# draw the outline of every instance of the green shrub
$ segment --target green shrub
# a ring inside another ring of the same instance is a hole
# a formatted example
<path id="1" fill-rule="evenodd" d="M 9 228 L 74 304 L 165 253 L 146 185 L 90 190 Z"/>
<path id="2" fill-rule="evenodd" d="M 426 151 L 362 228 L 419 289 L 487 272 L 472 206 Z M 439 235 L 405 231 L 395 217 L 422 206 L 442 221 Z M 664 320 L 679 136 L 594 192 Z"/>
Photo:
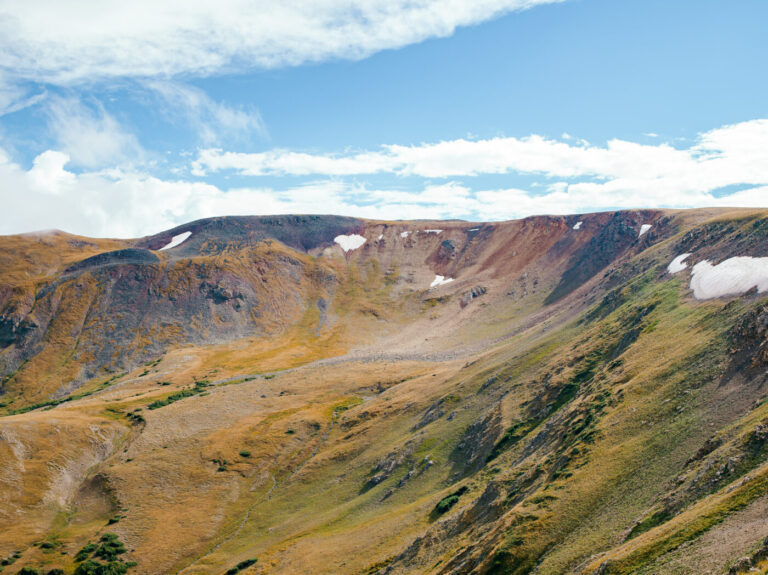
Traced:
<path id="1" fill-rule="evenodd" d="M 470 489 L 466 486 L 462 486 L 461 488 L 442 499 L 436 506 L 432 512 L 436 515 L 442 515 L 452 508 L 459 500 L 459 498 Z"/>
<path id="2" fill-rule="evenodd" d="M 147 407 L 152 410 L 171 404 L 184 398 L 193 396 L 195 395 L 207 387 L 207 383 L 200 386 L 201 382 L 196 382 L 195 389 L 185 388 L 177 392 L 173 393 L 166 398 L 161 400 L 157 400 L 149 404 Z"/>
<path id="3" fill-rule="evenodd" d="M 75 557 L 75 561 L 78 562 L 84 561 L 86 559 L 97 549 L 98 545 L 93 543 L 88 543 L 82 548 L 78 551 Z"/>
<path id="4" fill-rule="evenodd" d="M 239 453 L 240 456 L 246 458 L 250 457 L 251 456 L 251 452 L 247 450 L 241 450 Z"/>
<path id="5" fill-rule="evenodd" d="M 75 569 L 75 575 L 124 575 L 129 569 L 137 564 L 133 562 L 124 562 L 118 556 L 128 551 L 115 533 L 105 533 L 100 538 L 99 543 L 89 543 L 80 550 L 74 559 L 81 564 Z M 98 562 L 95 558 L 103 559 L 105 563 Z"/>
<path id="6" fill-rule="evenodd" d="M 40 575 L 40 574 L 39 570 L 31 567 L 23 567 L 18 573 L 18 575 Z"/>
<path id="7" fill-rule="evenodd" d="M 226 571 L 226 575 L 235 575 L 241 571 L 244 570 L 253 565 L 258 561 L 255 557 L 254 559 L 250 559 L 242 561 L 235 566 L 231 568 Z"/>
<path id="8" fill-rule="evenodd" d="M 106 533 L 100 538 L 101 544 L 95 552 L 94 556 L 105 560 L 112 561 L 116 560 L 118 555 L 126 552 L 127 550 L 116 534 L 112 533 Z"/>
<path id="9" fill-rule="evenodd" d="M 455 495 L 452 495 L 445 498 L 438 503 L 435 509 L 439 514 L 443 514 L 449 510 L 459 501 L 459 497 Z"/>

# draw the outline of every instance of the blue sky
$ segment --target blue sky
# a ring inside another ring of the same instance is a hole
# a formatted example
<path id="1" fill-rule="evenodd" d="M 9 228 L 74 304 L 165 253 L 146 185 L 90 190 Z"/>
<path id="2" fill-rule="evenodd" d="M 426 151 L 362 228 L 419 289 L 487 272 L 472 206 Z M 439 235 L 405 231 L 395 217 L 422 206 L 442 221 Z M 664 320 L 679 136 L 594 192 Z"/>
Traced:
<path id="1" fill-rule="evenodd" d="M 572 213 L 628 207 L 768 206 L 768 77 L 766 73 L 768 4 L 763 0 L 474 0 L 259 2 L 220 1 L 212 8 L 201 2 L 104 2 L 99 9 L 55 7 L 33 0 L 22 5 L 0 1 L 0 177 L 0 196 L 6 208 L 0 216 L 0 234 L 55 228 L 88 235 L 142 236 L 199 217 L 237 213 L 338 213 L 374 218 L 420 218 L 507 219 L 538 213 Z"/>

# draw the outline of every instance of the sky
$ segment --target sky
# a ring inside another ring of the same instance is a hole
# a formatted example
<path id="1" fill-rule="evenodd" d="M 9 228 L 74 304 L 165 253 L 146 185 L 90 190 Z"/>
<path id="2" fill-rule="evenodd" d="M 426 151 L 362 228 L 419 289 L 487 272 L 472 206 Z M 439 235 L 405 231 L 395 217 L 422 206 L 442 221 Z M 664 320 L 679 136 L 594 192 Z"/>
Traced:
<path id="1" fill-rule="evenodd" d="M 0 235 L 54 229 L 90 236 L 139 238 L 205 216 L 290 213 L 338 214 L 378 219 L 460 219 L 482 221 L 627 208 L 729 206 L 768 207 L 768 33 L 768 2 L 761 0 L 231 0 L 100 1 L 0 0 Z"/>

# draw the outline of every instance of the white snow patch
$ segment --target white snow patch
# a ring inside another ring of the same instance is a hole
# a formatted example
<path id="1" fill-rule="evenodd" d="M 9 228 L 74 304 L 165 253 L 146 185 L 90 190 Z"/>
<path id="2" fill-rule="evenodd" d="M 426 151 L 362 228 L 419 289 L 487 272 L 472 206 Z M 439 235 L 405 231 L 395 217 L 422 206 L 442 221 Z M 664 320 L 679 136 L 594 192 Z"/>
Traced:
<path id="1" fill-rule="evenodd" d="M 434 280 L 433 281 L 430 285 L 430 289 L 444 285 L 453 281 L 454 281 L 453 278 L 445 278 L 444 276 L 440 275 L 436 275 Z"/>
<path id="2" fill-rule="evenodd" d="M 687 264 L 683 262 L 692 254 L 688 253 L 684 253 L 674 258 L 667 267 L 668 273 L 675 274 L 687 268 Z"/>
<path id="3" fill-rule="evenodd" d="M 378 237 L 378 239 L 379 241 L 383 239 L 384 235 L 383 237 L 383 234 L 380 234 Z"/>
<path id="4" fill-rule="evenodd" d="M 581 227 L 583 223 L 583 221 L 579 221 L 573 226 L 573 230 L 579 230 Z"/>
<path id="5" fill-rule="evenodd" d="M 407 238 L 410 233 L 409 231 L 405 231 L 400 233 L 401 238 Z"/>
<path id="6" fill-rule="evenodd" d="M 424 232 L 429 234 L 433 233 L 435 234 L 439 234 L 444 230 L 440 229 L 426 229 L 428 230 L 424 230 Z"/>
<path id="7" fill-rule="evenodd" d="M 473 228 L 471 229 L 467 230 L 471 232 L 478 231 L 479 231 L 480 228 Z"/>
<path id="8" fill-rule="evenodd" d="M 638 238 L 643 236 L 646 233 L 652 228 L 652 225 L 648 224 L 642 224 L 641 227 L 638 237 Z"/>
<path id="9" fill-rule="evenodd" d="M 334 238 L 334 242 L 340 245 L 344 252 L 357 249 L 361 247 L 366 241 L 366 238 L 360 235 L 356 234 L 350 235 L 340 235 Z"/>
<path id="10" fill-rule="evenodd" d="M 761 293 L 768 291 L 768 257 L 758 258 L 744 256 L 730 258 L 717 265 L 713 265 L 705 260 L 693 266 L 692 271 L 691 288 L 696 298 L 701 300 L 744 293 L 755 287 Z"/>
<path id="11" fill-rule="evenodd" d="M 170 249 L 175 247 L 179 245 L 185 241 L 191 236 L 191 232 L 188 231 L 181 234 L 174 236 L 170 242 L 160 249 L 160 251 Z"/>

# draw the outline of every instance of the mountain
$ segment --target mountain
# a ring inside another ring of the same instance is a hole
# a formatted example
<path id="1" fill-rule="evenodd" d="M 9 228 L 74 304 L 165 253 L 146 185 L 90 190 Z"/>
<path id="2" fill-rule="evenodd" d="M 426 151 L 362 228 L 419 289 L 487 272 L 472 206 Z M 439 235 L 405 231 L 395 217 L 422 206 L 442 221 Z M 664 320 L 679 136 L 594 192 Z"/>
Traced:
<path id="1" fill-rule="evenodd" d="M 768 210 L 638 210 L 481 223 L 457 221 L 377 221 L 331 216 L 220 217 L 192 222 L 152 236 L 127 240 L 91 239 L 55 231 L 0 238 L 0 556 L 6 572 L 151 573 L 545 574 L 739 573 L 768 568 Z"/>

